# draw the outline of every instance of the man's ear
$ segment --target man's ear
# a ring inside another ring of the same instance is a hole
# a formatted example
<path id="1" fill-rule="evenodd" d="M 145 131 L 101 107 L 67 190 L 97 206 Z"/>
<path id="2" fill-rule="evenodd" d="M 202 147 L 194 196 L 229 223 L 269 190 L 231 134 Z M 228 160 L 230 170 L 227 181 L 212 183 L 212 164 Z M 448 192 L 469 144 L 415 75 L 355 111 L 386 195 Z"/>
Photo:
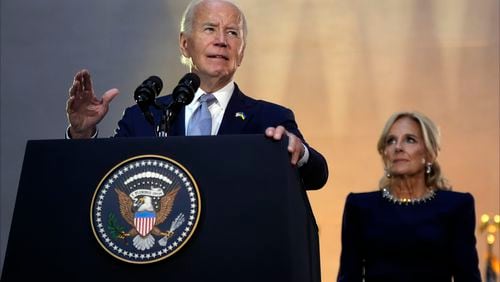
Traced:
<path id="1" fill-rule="evenodd" d="M 244 56 L 244 55 L 246 44 L 242 47 L 241 56 L 239 58 L 239 62 L 238 60 L 237 65 L 238 67 L 241 66 Z"/>
<path id="2" fill-rule="evenodd" d="M 191 58 L 190 57 L 188 50 L 188 37 L 183 33 L 185 32 L 181 32 L 179 36 L 179 47 L 182 55 L 187 58 Z"/>

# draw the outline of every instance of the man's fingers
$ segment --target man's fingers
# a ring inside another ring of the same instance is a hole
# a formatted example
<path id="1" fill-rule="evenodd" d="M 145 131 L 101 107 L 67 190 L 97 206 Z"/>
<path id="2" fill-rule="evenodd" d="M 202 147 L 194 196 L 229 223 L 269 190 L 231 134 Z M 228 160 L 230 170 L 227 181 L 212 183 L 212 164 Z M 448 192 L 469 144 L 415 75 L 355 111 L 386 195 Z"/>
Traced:
<path id="1" fill-rule="evenodd" d="M 119 94 L 119 90 L 115 88 L 114 88 L 105 92 L 102 98 L 104 104 L 108 104 Z"/>
<path id="2" fill-rule="evenodd" d="M 283 136 L 286 132 L 285 128 L 282 126 L 278 126 L 275 131 L 274 134 L 274 139 L 277 140 L 281 140 Z"/>
<path id="3" fill-rule="evenodd" d="M 294 135 L 287 132 L 286 131 L 288 138 L 289 141 L 288 146 L 288 150 L 290 154 L 291 152 L 291 163 L 295 165 L 298 162 L 300 153 L 298 138 L 294 136 Z"/>
<path id="4" fill-rule="evenodd" d="M 265 131 L 266 136 L 275 140 L 281 140 L 284 134 L 288 136 L 288 142 L 287 149 L 291 156 L 291 164 L 296 165 L 303 153 L 303 145 L 302 140 L 292 133 L 288 132 L 282 125 L 277 127 L 268 127 Z"/>
<path id="5" fill-rule="evenodd" d="M 81 72 L 82 81 L 81 79 L 83 90 L 90 91 L 92 91 L 92 82 L 89 71 L 85 69 L 81 71 Z"/>
<path id="6" fill-rule="evenodd" d="M 66 107 L 66 111 L 69 115 L 72 111 L 73 112 L 72 108 L 74 101 L 74 97 L 70 97 L 67 101 Z"/>
<path id="7" fill-rule="evenodd" d="M 89 86 L 86 81 L 90 81 L 90 76 L 89 71 L 84 69 L 77 72 L 74 77 L 73 83 L 69 90 L 69 95 L 72 96 L 81 96 L 85 93 L 82 92 L 85 90 L 92 90 L 92 86 L 91 81 Z M 84 85 L 84 83 L 87 83 L 87 85 Z"/>
<path id="8" fill-rule="evenodd" d="M 275 134 L 274 133 L 275 128 L 273 127 L 268 127 L 267 129 L 266 127 L 265 134 L 267 137 L 271 137 Z"/>
<path id="9" fill-rule="evenodd" d="M 286 131 L 284 127 L 282 126 L 275 127 L 277 128 L 271 127 L 267 128 L 265 132 L 266 136 L 274 139 L 275 140 L 281 140 L 284 133 L 285 135 Z"/>
<path id="10" fill-rule="evenodd" d="M 82 79 L 82 74 L 83 76 L 82 70 L 81 70 L 77 72 L 74 77 L 74 81 L 81 81 Z"/>
<path id="11" fill-rule="evenodd" d="M 72 97 L 76 96 L 77 95 L 81 92 L 81 85 L 79 81 L 78 80 L 74 80 L 72 85 L 69 89 L 69 96 Z"/>

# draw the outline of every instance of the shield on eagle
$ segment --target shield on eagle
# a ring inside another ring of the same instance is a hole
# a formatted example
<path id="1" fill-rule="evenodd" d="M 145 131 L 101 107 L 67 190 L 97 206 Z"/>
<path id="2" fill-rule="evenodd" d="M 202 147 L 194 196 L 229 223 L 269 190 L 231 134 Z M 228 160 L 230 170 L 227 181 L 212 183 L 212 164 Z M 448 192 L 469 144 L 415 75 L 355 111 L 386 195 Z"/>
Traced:
<path id="1" fill-rule="evenodd" d="M 155 212 L 149 211 L 139 211 L 141 212 L 136 212 L 134 216 L 134 224 L 136 229 L 141 236 L 145 236 L 149 234 L 154 226 L 155 226 L 156 220 L 156 216 Z"/>

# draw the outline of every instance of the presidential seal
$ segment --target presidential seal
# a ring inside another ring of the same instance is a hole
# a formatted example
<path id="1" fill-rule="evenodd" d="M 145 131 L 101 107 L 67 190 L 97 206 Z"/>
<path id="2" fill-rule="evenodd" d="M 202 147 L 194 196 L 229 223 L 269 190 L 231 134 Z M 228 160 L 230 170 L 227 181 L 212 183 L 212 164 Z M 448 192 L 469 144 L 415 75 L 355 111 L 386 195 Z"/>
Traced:
<path id="1" fill-rule="evenodd" d="M 188 242 L 196 228 L 200 215 L 200 194 L 197 186 L 193 178 L 187 170 L 178 163 L 165 157 L 154 155 L 144 155 L 129 159 L 119 164 L 106 174 L 99 184 L 94 194 L 91 206 L 91 225 L 95 236 L 99 244 L 110 254 L 116 258 L 130 263 L 141 264 L 151 263 L 162 260 L 174 254 Z"/>

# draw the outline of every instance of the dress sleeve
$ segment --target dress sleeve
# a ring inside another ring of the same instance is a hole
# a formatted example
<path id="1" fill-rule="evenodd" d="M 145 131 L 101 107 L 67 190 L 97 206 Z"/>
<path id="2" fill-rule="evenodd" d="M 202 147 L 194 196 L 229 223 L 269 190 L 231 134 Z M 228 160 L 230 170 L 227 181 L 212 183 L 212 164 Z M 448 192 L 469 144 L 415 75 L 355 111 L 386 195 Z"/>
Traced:
<path id="1" fill-rule="evenodd" d="M 465 281 L 470 282 L 477 281 L 481 281 L 481 277 L 478 265 L 478 256 L 476 248 L 475 227 L 475 216 L 474 197 L 469 193 L 465 193 L 457 209 L 456 215 L 454 219 L 452 230 L 453 237 L 452 242 L 453 274 L 455 282 L 460 282 Z"/>
<path id="2" fill-rule="evenodd" d="M 353 282 L 362 281 L 362 272 L 363 268 L 361 248 L 362 244 L 361 239 L 361 231 L 360 212 L 358 208 L 355 204 L 355 195 L 351 192 L 347 197 L 344 209 L 341 236 L 342 247 L 340 259 L 340 266 L 337 281 L 344 281 Z"/>

